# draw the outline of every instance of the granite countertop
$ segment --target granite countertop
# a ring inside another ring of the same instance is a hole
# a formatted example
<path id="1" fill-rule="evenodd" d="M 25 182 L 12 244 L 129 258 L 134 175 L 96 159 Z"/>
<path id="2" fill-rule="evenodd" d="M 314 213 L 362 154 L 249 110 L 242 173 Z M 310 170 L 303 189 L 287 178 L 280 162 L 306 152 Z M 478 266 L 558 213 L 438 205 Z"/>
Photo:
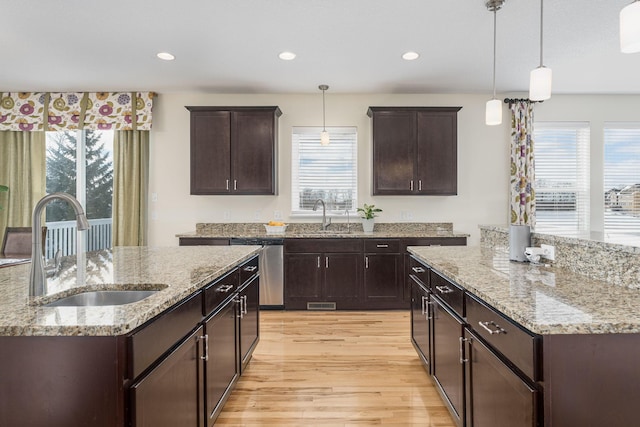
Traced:
<path id="1" fill-rule="evenodd" d="M 640 290 L 617 286 L 600 280 L 596 280 L 561 268 L 510 261 L 508 253 L 504 248 L 474 247 L 408 247 L 409 251 L 430 266 L 531 331 L 542 335 L 569 334 L 640 333 Z"/>
<path id="2" fill-rule="evenodd" d="M 469 237 L 469 234 L 459 233 L 454 232 L 451 223 L 376 223 L 373 233 L 365 233 L 360 222 L 351 223 L 348 231 L 346 223 L 341 222 L 330 225 L 326 231 L 322 231 L 319 223 L 288 223 L 285 233 L 267 234 L 263 223 L 200 223 L 196 225 L 196 231 L 177 234 L 176 237 L 199 238 L 285 238 L 289 239 L 296 238 L 406 238 Z"/>
<path id="3" fill-rule="evenodd" d="M 255 246 L 200 246 L 159 248 L 137 247 L 119 247 L 109 250 L 92 252 L 62 259 L 62 270 L 56 278 L 48 280 L 48 295 L 41 297 L 28 297 L 30 264 L 20 265 L 0 269 L 0 336 L 22 336 L 31 335 L 54 336 L 110 336 L 126 334 L 257 253 L 261 247 Z M 141 301 L 124 305 L 95 307 L 46 307 L 42 305 L 62 297 L 88 290 L 117 290 L 122 289 L 152 289 L 160 291 Z"/>

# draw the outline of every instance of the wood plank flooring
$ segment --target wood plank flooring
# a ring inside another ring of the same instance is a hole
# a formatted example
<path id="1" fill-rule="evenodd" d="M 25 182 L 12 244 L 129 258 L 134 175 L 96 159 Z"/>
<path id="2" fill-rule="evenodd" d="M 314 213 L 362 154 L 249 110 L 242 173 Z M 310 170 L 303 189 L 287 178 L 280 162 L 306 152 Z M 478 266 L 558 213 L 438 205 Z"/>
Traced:
<path id="1" fill-rule="evenodd" d="M 454 423 L 410 342 L 410 320 L 408 311 L 353 312 L 263 311 L 261 315 L 261 339 L 250 364 L 227 402 L 216 423 L 221 426 L 349 426 L 376 425 L 454 427 Z"/>

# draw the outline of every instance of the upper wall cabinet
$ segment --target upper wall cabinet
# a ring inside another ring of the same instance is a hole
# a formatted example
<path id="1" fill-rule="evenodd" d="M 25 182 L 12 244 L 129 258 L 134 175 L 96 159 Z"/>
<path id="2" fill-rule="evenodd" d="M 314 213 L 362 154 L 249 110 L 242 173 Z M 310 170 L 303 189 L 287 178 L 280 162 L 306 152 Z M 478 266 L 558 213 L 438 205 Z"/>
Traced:
<path id="1" fill-rule="evenodd" d="M 373 120 L 373 195 L 457 195 L 457 112 L 463 107 L 369 107 L 368 114 Z"/>
<path id="2" fill-rule="evenodd" d="M 191 195 L 276 195 L 276 172 L 278 120 L 282 113 L 278 107 L 227 107 L 187 106 L 191 116 Z"/>

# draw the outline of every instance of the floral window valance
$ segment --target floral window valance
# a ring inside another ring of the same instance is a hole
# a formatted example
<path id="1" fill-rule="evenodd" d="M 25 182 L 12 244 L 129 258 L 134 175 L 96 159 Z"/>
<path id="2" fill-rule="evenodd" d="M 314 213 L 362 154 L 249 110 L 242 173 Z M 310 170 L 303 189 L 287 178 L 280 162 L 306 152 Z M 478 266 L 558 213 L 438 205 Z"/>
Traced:
<path id="1" fill-rule="evenodd" d="M 0 130 L 13 131 L 55 131 L 79 129 L 100 130 L 150 130 L 152 122 L 152 102 L 155 94 L 150 92 L 6 92 L 0 94 Z"/>

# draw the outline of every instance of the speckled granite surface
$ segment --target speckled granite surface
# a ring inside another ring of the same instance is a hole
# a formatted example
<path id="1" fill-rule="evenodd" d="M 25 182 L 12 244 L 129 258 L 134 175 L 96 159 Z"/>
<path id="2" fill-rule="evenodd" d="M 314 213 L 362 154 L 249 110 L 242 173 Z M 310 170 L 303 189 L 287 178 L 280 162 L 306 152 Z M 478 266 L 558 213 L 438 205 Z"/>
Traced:
<path id="1" fill-rule="evenodd" d="M 640 247 L 604 241 L 597 235 L 578 237 L 557 236 L 543 233 L 532 233 L 532 246 L 539 246 L 545 244 L 554 245 L 556 254 L 553 265 L 593 279 L 602 280 L 610 284 L 636 289 L 640 289 Z M 480 226 L 481 232 L 481 246 L 503 248 L 508 248 L 508 226 Z"/>
<path id="2" fill-rule="evenodd" d="M 109 251 L 90 252 L 78 261 L 76 257 L 63 257 L 63 269 L 57 279 L 48 281 L 49 295 L 33 299 L 28 296 L 30 264 L 21 265 L 0 269 L 0 336 L 35 335 L 57 336 L 64 335 L 81 335 L 108 336 L 125 334 L 163 311 L 258 252 L 258 246 L 224 246 L 220 247 L 198 246 L 192 247 L 152 248 L 142 247 L 119 247 Z M 117 306 L 89 307 L 43 307 L 42 305 L 60 297 L 88 290 L 100 290 L 105 289 L 160 289 L 157 293 L 139 302 Z"/>
<path id="3" fill-rule="evenodd" d="M 319 223 L 288 223 L 286 233 L 274 234 L 267 234 L 263 223 L 196 223 L 196 231 L 175 235 L 177 237 L 228 238 L 234 237 L 247 238 L 277 237 L 292 238 L 396 238 L 413 237 L 417 238 L 424 237 L 469 237 L 469 234 L 454 233 L 452 223 L 376 223 L 372 233 L 364 233 L 360 219 L 355 219 L 351 224 L 347 234 L 347 222 L 337 222 L 330 225 L 326 232 L 321 232 L 321 227 Z"/>
<path id="4" fill-rule="evenodd" d="M 410 247 L 409 251 L 440 272 L 533 332 L 544 335 L 559 334 L 640 333 L 640 290 L 627 288 L 583 276 L 566 269 L 509 261 L 508 251 L 503 248 L 475 247 Z"/>

